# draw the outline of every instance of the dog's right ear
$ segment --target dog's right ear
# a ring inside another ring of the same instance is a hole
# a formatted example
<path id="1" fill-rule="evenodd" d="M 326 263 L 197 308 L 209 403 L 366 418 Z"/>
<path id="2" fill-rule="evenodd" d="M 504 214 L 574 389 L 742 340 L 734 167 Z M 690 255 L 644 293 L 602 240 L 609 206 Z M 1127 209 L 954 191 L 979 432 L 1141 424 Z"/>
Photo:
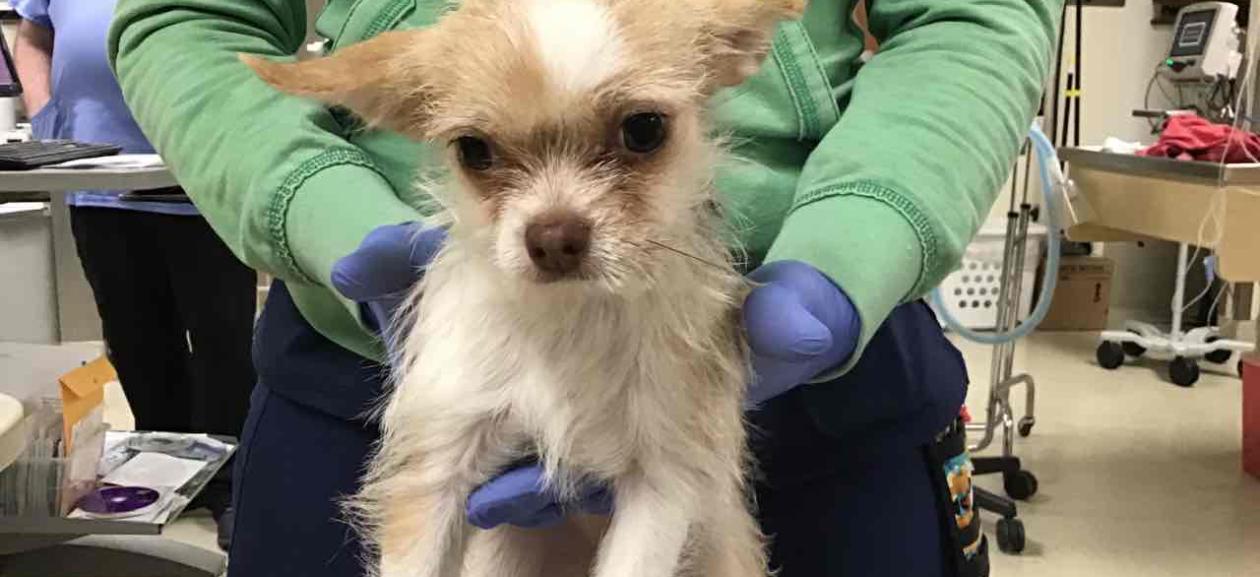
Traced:
<path id="1" fill-rule="evenodd" d="M 703 49 L 710 69 L 712 89 L 737 85 L 759 70 L 764 59 L 769 51 L 777 25 L 782 21 L 800 19 L 806 8 L 807 0 L 703 0 L 703 5 L 707 5 L 709 21 L 705 24 L 707 40 Z"/>
<path id="2" fill-rule="evenodd" d="M 372 126 L 383 126 L 405 134 L 422 135 L 429 116 L 429 89 L 423 56 L 426 34 L 422 29 L 384 33 L 370 40 L 345 47 L 326 57 L 296 62 L 280 62 L 242 53 L 239 58 L 269 84 L 285 93 L 347 108 Z"/>

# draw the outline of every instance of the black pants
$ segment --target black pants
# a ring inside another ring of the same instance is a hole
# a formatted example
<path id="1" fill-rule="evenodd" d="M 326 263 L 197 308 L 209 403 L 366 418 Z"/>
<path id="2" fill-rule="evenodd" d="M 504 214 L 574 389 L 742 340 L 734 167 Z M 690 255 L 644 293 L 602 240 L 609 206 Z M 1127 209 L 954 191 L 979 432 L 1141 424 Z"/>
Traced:
<path id="1" fill-rule="evenodd" d="M 256 303 L 256 274 L 235 257 L 201 217 L 169 215 L 107 208 L 71 207 L 71 221 L 80 260 L 95 297 L 109 357 L 117 371 L 139 430 L 206 433 L 240 436 L 255 379 L 250 353 Z M 231 489 L 223 480 L 207 488 L 206 502 L 215 505 L 226 504 Z"/>

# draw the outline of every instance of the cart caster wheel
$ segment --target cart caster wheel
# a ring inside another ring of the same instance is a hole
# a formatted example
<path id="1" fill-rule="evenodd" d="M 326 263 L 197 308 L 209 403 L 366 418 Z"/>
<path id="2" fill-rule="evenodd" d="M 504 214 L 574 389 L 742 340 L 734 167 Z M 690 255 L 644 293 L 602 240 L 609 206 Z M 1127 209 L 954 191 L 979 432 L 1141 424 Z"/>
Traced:
<path id="1" fill-rule="evenodd" d="M 1143 356 L 1146 352 L 1146 348 L 1135 342 L 1130 342 L 1126 341 L 1121 343 L 1121 347 L 1125 354 L 1130 357 L 1137 358 Z M 1140 337 L 1141 333 L 1131 330 L 1129 332 Z"/>
<path id="2" fill-rule="evenodd" d="M 1106 369 L 1112 370 L 1122 366 L 1125 356 L 1124 348 L 1118 343 L 1110 341 L 1105 341 L 1099 344 L 1096 353 L 1097 360 L 1100 366 Z"/>
<path id="3" fill-rule="evenodd" d="M 1025 530 L 1022 521 L 1018 519 L 1008 519 L 1004 518 L 998 520 L 996 524 L 996 534 L 999 549 L 1004 553 L 1011 554 L 1018 554 L 1024 551 L 1026 544 Z"/>
<path id="4" fill-rule="evenodd" d="M 1226 364 L 1232 357 L 1232 351 L 1228 350 L 1217 350 L 1208 353 L 1203 357 L 1208 361 L 1215 364 Z"/>
<path id="5" fill-rule="evenodd" d="M 1022 501 L 1030 498 L 1037 493 L 1039 484 L 1037 479 L 1030 471 L 1020 470 L 1013 473 L 1003 475 L 1003 486 L 1007 495 L 1013 499 Z"/>
<path id="6" fill-rule="evenodd" d="M 1225 364 L 1231 359 L 1233 355 L 1232 351 L 1227 349 L 1212 351 L 1204 355 L 1205 360 L 1215 364 Z M 1220 340 L 1220 338 L 1215 336 L 1207 338 L 1205 342 L 1210 343 Z"/>
<path id="7" fill-rule="evenodd" d="M 1026 437 L 1030 436 L 1036 421 L 1031 417 L 1025 417 L 1020 419 L 1018 426 L 1018 432 L 1021 437 Z"/>
<path id="8" fill-rule="evenodd" d="M 1199 367 L 1194 360 L 1178 356 L 1172 360 L 1169 366 L 1169 373 L 1171 381 L 1175 384 L 1182 387 L 1191 387 L 1198 381 L 1200 374 Z"/>

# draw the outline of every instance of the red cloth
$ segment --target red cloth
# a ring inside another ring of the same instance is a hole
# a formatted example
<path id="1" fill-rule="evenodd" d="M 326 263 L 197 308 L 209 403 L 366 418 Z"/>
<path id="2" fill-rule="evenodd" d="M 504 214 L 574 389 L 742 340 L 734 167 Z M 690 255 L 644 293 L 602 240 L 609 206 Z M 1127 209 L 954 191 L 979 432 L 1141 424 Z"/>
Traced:
<path id="1" fill-rule="evenodd" d="M 1137 153 L 1138 155 L 1214 162 L 1221 162 L 1222 156 L 1227 163 L 1250 163 L 1260 159 L 1260 136 L 1222 124 L 1215 124 L 1196 115 L 1181 115 L 1171 117 L 1156 144 Z"/>

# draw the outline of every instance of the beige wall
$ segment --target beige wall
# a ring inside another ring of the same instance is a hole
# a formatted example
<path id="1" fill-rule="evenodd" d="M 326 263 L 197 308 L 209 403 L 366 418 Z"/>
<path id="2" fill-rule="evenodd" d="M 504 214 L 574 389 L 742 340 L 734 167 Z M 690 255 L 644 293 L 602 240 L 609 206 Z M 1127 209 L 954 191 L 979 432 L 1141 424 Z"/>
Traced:
<path id="1" fill-rule="evenodd" d="M 1085 47 L 1082 134 L 1082 143 L 1098 144 L 1108 136 L 1145 142 L 1154 141 L 1146 120 L 1132 117 L 1131 110 L 1142 107 L 1145 90 L 1154 66 L 1165 57 L 1172 35 L 1171 26 L 1150 26 L 1154 6 L 1149 2 L 1127 2 L 1124 8 L 1086 9 L 1084 43 Z M 1104 247 L 1105 254 L 1117 263 L 1112 293 L 1113 322 L 1122 322 L 1127 317 L 1162 321 L 1170 319 L 1169 302 L 1172 297 L 1175 272 L 1176 246 L 1170 243 L 1148 243 L 1143 248 L 1131 243 L 1113 243 Z M 1156 89 L 1150 102 L 1154 108 L 1165 104 Z M 1193 291 L 1202 283 L 1192 283 Z"/>
<path id="2" fill-rule="evenodd" d="M 1109 136 L 1148 143 L 1155 139 L 1146 120 L 1132 117 L 1132 110 L 1142 108 L 1147 83 L 1156 64 L 1166 56 L 1172 34 L 1171 26 L 1151 26 L 1152 2 L 1131 0 L 1122 8 L 1085 8 L 1083 37 L 1082 144 L 1100 144 Z M 1170 319 L 1169 304 L 1173 290 L 1176 249 L 1171 243 L 1149 243 L 1144 248 L 1131 243 L 1112 243 L 1104 247 L 1105 254 L 1117 263 L 1113 287 L 1113 323 L 1128 318 L 1162 321 Z M 1163 107 L 1156 89 L 1152 97 L 1151 107 Z M 1074 39 L 1069 30 L 1066 46 L 1073 47 Z"/>
<path id="3" fill-rule="evenodd" d="M 1080 102 L 1083 110 L 1081 144 L 1101 144 L 1109 135 L 1134 141 L 1151 142 L 1154 138 L 1145 120 L 1131 117 L 1132 110 L 1142 108 L 1146 84 L 1156 63 L 1164 57 L 1171 40 L 1171 27 L 1149 25 L 1154 6 L 1150 1 L 1131 0 L 1122 8 L 1085 8 L 1084 23 L 1082 73 L 1085 82 Z M 1112 292 L 1114 308 L 1119 311 L 1112 318 L 1121 321 L 1127 317 L 1158 321 L 1167 320 L 1175 267 L 1176 246 L 1164 243 L 1152 243 L 1140 248 L 1134 244 L 1115 243 L 1104 247 L 1104 253 L 1116 261 L 1116 277 Z M 1008 180 L 988 217 L 987 225 L 1003 227 L 1010 200 Z M 1065 41 L 1064 78 L 1070 67 L 1075 40 L 1070 26 Z M 1034 166 L 1031 181 L 1030 197 L 1035 204 L 1040 204 L 1039 180 Z M 1155 90 L 1152 107 L 1163 107 Z M 1023 161 L 1016 176 L 1022 186 Z M 1074 22 L 1074 9 L 1068 9 L 1068 22 Z"/>

